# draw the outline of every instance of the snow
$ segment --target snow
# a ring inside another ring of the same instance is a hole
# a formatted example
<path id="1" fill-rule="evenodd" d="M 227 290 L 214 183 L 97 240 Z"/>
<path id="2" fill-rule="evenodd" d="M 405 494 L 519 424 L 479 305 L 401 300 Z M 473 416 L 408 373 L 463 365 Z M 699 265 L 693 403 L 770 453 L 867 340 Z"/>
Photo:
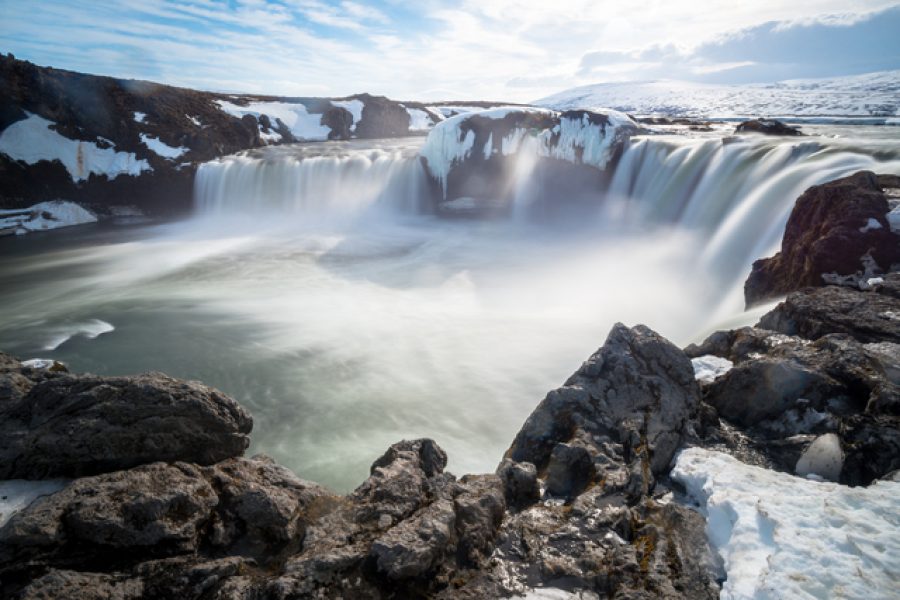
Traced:
<path id="1" fill-rule="evenodd" d="M 341 101 L 333 101 L 331 102 L 333 106 L 345 108 L 347 110 L 351 113 L 353 120 L 353 131 L 355 131 L 362 118 L 362 113 L 364 108 L 364 104 L 362 101 L 354 99 L 355 100 Z"/>
<path id="2" fill-rule="evenodd" d="M 611 157 L 616 137 L 612 132 L 615 128 L 631 122 L 629 118 L 623 114 L 612 111 L 604 111 L 610 119 L 610 126 L 605 127 L 595 124 L 591 124 L 589 115 L 585 114 L 579 119 L 564 117 L 560 118 L 559 137 L 557 144 L 550 144 L 550 138 L 554 132 L 544 131 L 541 138 L 540 154 L 574 163 L 579 162 L 579 149 L 581 163 L 591 165 L 601 169 L 605 167 Z"/>
<path id="3" fill-rule="evenodd" d="M 434 112 L 442 115 L 443 117 L 448 118 L 462 114 L 474 112 L 480 112 L 486 110 L 484 107 L 463 105 L 448 105 L 446 106 L 428 106 L 427 108 Z"/>
<path id="4" fill-rule="evenodd" d="M 879 221 L 873 218 L 869 218 L 867 222 L 863 227 L 859 228 L 860 233 L 865 233 L 869 231 L 875 230 L 882 229 L 882 226 Z"/>
<path id="5" fill-rule="evenodd" d="M 96 143 L 69 139 L 49 128 L 55 123 L 36 115 L 28 113 L 28 117 L 9 126 L 0 134 L 0 152 L 16 160 L 23 161 L 31 165 L 44 160 L 50 161 L 59 160 L 65 167 L 74 181 L 78 182 L 86 180 L 90 174 L 104 175 L 111 179 L 123 174 L 135 176 L 146 170 L 153 170 L 146 160 L 137 160 L 135 153 L 116 152 L 114 144 L 111 148 L 100 148 Z"/>
<path id="6" fill-rule="evenodd" d="M 138 123 L 144 123 L 146 118 L 146 113 L 140 112 L 134 112 L 133 119 Z"/>
<path id="7" fill-rule="evenodd" d="M 812 80 L 796 80 L 767 84 L 731 85 L 705 84 L 670 80 L 602 83 L 574 88 L 537 100 L 534 104 L 561 110 L 581 108 L 608 107 L 633 114 L 646 115 L 655 114 L 704 118 L 731 118 L 803 116 L 833 116 L 879 117 L 880 122 L 893 121 L 900 111 L 900 70 L 848 77 Z"/>
<path id="8" fill-rule="evenodd" d="M 691 360 L 693 366 L 695 377 L 698 381 L 705 383 L 710 383 L 733 368 L 733 361 L 713 355 L 704 355 Z"/>
<path id="9" fill-rule="evenodd" d="M 75 336 L 81 336 L 87 339 L 94 339 L 104 334 L 115 330 L 114 326 L 107 322 L 97 319 L 92 319 L 86 322 L 77 323 L 57 328 L 48 340 L 43 347 L 44 350 L 51 351 L 56 349 Z"/>
<path id="10" fill-rule="evenodd" d="M 23 234 L 33 231 L 48 230 L 63 227 L 96 222 L 98 218 L 93 213 L 73 202 L 58 200 L 39 203 L 25 209 L 10 209 L 0 210 L 0 231 L 14 229 L 17 234 Z"/>
<path id="11" fill-rule="evenodd" d="M 37 498 L 55 493 L 65 487 L 69 481 L 61 479 L 54 479 L 50 480 L 10 480 L 0 481 L 0 529 L 4 526 L 14 514 L 26 508 Z"/>
<path id="12" fill-rule="evenodd" d="M 599 596 L 595 592 L 585 591 L 572 592 L 556 588 L 534 588 L 529 590 L 523 595 L 513 597 L 522 600 L 598 600 Z"/>
<path id="13" fill-rule="evenodd" d="M 23 366 L 38 369 L 48 369 L 54 366 L 58 362 L 52 359 L 40 359 L 36 358 L 23 361 L 21 363 Z"/>
<path id="14" fill-rule="evenodd" d="M 181 157 L 185 152 L 189 151 L 189 148 L 183 147 L 173 147 L 166 144 L 159 139 L 155 138 L 141 132 L 140 136 L 141 142 L 149 149 L 160 156 L 172 160 Z"/>
<path id="15" fill-rule="evenodd" d="M 409 129 L 412 131 L 426 131 L 432 128 L 435 124 L 432 119 L 431 115 L 426 111 L 421 109 L 405 107 L 410 117 L 410 122 Z"/>
<path id="16" fill-rule="evenodd" d="M 198 127 L 202 127 L 202 124 L 198 117 L 187 115 L 185 115 L 187 119 L 191 121 L 194 125 Z"/>
<path id="17" fill-rule="evenodd" d="M 899 204 L 891 210 L 886 216 L 888 222 L 890 227 L 891 231 L 895 233 L 900 233 L 900 204 Z"/>
<path id="18" fill-rule="evenodd" d="M 837 598 L 869 600 L 894 596 L 900 576 L 900 520 L 897 516 L 900 482 L 879 481 L 868 487 L 849 487 L 829 482 L 813 481 L 744 464 L 725 453 L 690 447 L 678 455 L 672 476 L 700 506 L 707 518 L 707 533 L 712 544 L 722 558 L 727 575 L 720 597 L 731 600 L 785 598 Z"/>
<path id="19" fill-rule="evenodd" d="M 795 469 L 795 473 L 802 477 L 816 476 L 828 481 L 838 481 L 843 464 L 844 456 L 838 436 L 832 432 L 819 437 L 811 443 L 798 460 Z"/>
<path id="20" fill-rule="evenodd" d="M 258 118 L 262 115 L 267 115 L 274 126 L 276 119 L 280 119 L 291 132 L 294 137 L 300 140 L 311 141 L 326 141 L 331 131 L 329 127 L 321 124 L 322 115 L 318 113 L 309 113 L 305 105 L 299 103 L 277 102 L 252 102 L 245 106 L 240 106 L 226 101 L 218 100 L 217 103 L 223 111 L 237 118 L 241 118 L 245 115 L 250 114 Z"/>

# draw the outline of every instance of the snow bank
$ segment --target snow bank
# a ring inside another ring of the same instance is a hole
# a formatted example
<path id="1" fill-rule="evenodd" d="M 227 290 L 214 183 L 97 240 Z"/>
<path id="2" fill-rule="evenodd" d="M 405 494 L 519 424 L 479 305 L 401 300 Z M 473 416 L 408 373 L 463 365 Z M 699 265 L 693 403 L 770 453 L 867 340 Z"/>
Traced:
<path id="1" fill-rule="evenodd" d="M 723 560 L 727 575 L 721 594 L 722 599 L 837 598 L 869 600 L 894 596 L 900 577 L 900 520 L 897 515 L 900 483 L 882 481 L 865 488 L 853 488 L 833 483 L 813 481 L 744 464 L 723 453 L 691 447 L 679 453 L 672 475 L 707 514 L 707 534 Z"/>
<path id="2" fill-rule="evenodd" d="M 262 115 L 267 115 L 274 126 L 276 119 L 280 119 L 290 131 L 295 138 L 308 141 L 326 141 L 331 131 L 329 127 L 321 124 L 322 115 L 318 113 L 309 113 L 305 105 L 298 103 L 276 102 L 252 102 L 245 106 L 241 106 L 225 101 L 217 100 L 216 102 L 223 111 L 239 119 L 248 114 L 252 115 L 258 118 Z M 275 141 L 271 139 L 264 137 L 267 141 Z M 270 134 L 270 137 L 278 134 Z M 278 135 L 278 140 L 282 137 Z"/>
<path id="3" fill-rule="evenodd" d="M 141 142 L 149 149 L 160 156 L 172 160 L 178 158 L 188 151 L 190 148 L 182 147 L 173 147 L 166 144 L 159 139 L 155 138 L 141 132 L 140 136 Z"/>
<path id="4" fill-rule="evenodd" d="M 86 180 L 90 174 L 105 175 L 111 180 L 122 174 L 135 176 L 146 170 L 153 170 L 146 160 L 137 160 L 135 153 L 116 152 L 114 148 L 100 148 L 96 143 L 69 139 L 49 128 L 55 123 L 36 115 L 28 113 L 28 118 L 14 123 L 6 128 L 0 135 L 0 152 L 16 160 L 23 161 L 31 165 L 44 160 L 50 161 L 59 160 L 65 167 L 75 182 Z"/>
<path id="5" fill-rule="evenodd" d="M 561 110 L 600 107 L 609 107 L 635 114 L 648 115 L 653 114 L 713 118 L 780 117 L 792 116 L 881 117 L 880 122 L 886 122 L 898 114 L 897 94 L 900 89 L 900 70 L 831 79 L 785 81 L 771 84 L 726 85 L 706 84 L 669 80 L 596 84 L 574 88 L 537 100 L 535 104 Z"/>
<path id="6" fill-rule="evenodd" d="M 34 231 L 47 230 L 88 223 L 97 222 L 97 217 L 93 213 L 73 202 L 58 200 L 39 203 L 25 209 L 16 209 L 0 210 L 0 231 L 13 231 L 19 235 Z"/>
<path id="7" fill-rule="evenodd" d="M 733 361 L 713 355 L 705 355 L 700 357 L 695 358 L 691 361 L 693 366 L 695 377 L 698 381 L 705 383 L 710 383 L 733 368 Z"/>

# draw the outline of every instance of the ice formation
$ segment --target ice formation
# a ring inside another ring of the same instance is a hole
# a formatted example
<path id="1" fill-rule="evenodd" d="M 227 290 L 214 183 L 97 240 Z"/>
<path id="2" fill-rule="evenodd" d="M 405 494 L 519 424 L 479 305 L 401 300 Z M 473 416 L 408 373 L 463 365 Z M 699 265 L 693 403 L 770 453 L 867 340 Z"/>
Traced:
<path id="1" fill-rule="evenodd" d="M 900 483 L 881 480 L 868 487 L 850 487 L 828 482 L 814 481 L 745 464 L 724 453 L 698 448 L 689 448 L 679 453 L 672 474 L 706 514 L 708 538 L 723 560 L 727 576 L 721 594 L 722 599 L 835 598 L 867 600 L 890 597 L 895 593 L 900 575 L 900 521 L 897 510 Z"/>

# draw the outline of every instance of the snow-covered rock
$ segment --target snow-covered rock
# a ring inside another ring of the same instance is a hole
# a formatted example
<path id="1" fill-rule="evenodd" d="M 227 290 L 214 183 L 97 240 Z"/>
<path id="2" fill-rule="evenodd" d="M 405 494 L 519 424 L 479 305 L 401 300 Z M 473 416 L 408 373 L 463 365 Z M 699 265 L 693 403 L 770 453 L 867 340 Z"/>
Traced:
<path id="1" fill-rule="evenodd" d="M 322 113 L 310 113 L 304 104 L 298 103 L 271 101 L 260 101 L 250 102 L 245 106 L 240 105 L 226 101 L 220 100 L 217 103 L 223 111 L 235 117 L 240 118 L 247 114 L 252 115 L 258 119 L 265 114 L 273 124 L 279 119 L 289 130 L 296 139 L 307 141 L 322 141 L 327 140 L 331 129 L 322 123 Z"/>
<path id="2" fill-rule="evenodd" d="M 104 175 L 112 179 L 124 174 L 135 176 L 152 169 L 146 160 L 138 160 L 134 153 L 116 152 L 115 147 L 101 148 L 97 143 L 67 138 L 52 129 L 53 122 L 36 115 L 29 113 L 27 118 L 14 123 L 0 133 L 0 152 L 15 160 L 22 161 L 30 165 L 43 161 L 59 161 L 65 166 L 74 182 L 85 181 L 91 174 Z"/>
<path id="3" fill-rule="evenodd" d="M 796 474 L 802 477 L 816 476 L 829 481 L 839 481 L 844 459 L 844 454 L 840 444 L 840 439 L 835 433 L 828 433 L 816 438 L 803 453 L 797 462 L 795 470 Z"/>
<path id="4" fill-rule="evenodd" d="M 575 164 L 591 166 L 599 170 L 605 169 L 615 151 L 627 137 L 637 131 L 637 125 L 626 115 L 610 110 L 559 112 L 543 108 L 514 106 L 495 108 L 455 115 L 439 123 L 431 130 L 420 152 L 430 175 L 441 184 L 444 200 L 451 200 L 459 194 L 447 193 L 451 171 L 472 159 L 471 163 L 487 163 L 505 157 L 529 153 L 535 158 L 551 158 Z"/>
<path id="5" fill-rule="evenodd" d="M 13 232 L 20 235 L 33 231 L 47 230 L 70 226 L 96 222 L 98 218 L 93 213 L 77 204 L 69 201 L 56 200 L 56 201 L 41 202 L 25 209 L 0 209 L 0 235 L 4 232 Z"/>
<path id="6" fill-rule="evenodd" d="M 420 132 L 430 130 L 435 125 L 435 121 L 427 111 L 422 109 L 405 107 L 410 116 L 410 121 L 409 130 L 411 131 Z"/>
<path id="7" fill-rule="evenodd" d="M 850 487 L 828 482 L 814 481 L 745 464 L 726 454 L 699 448 L 690 448 L 681 452 L 671 473 L 706 514 L 709 539 L 723 560 L 727 576 L 720 597 L 731 600 L 785 598 L 838 598 L 867 600 L 893 597 L 900 579 L 900 522 L 897 518 L 900 483 L 880 481 L 868 487 Z"/>
<path id="8" fill-rule="evenodd" d="M 651 115 L 687 116 L 701 118 L 728 118 L 797 116 L 868 117 L 877 116 L 883 122 L 900 113 L 900 70 L 847 77 L 824 79 L 792 80 L 769 84 L 732 85 L 706 84 L 666 80 L 657 81 L 604 83 L 577 87 L 537 100 L 534 104 L 561 110 L 609 107 L 634 114 Z"/>
<path id="9" fill-rule="evenodd" d="M 149 149 L 158 155 L 167 159 L 172 160 L 180 157 L 185 153 L 189 151 L 189 148 L 183 147 L 173 147 L 166 144 L 157 138 L 141 133 L 140 136 L 141 142 Z"/>
<path id="10" fill-rule="evenodd" d="M 726 373 L 734 366 L 733 362 L 725 358 L 713 355 L 705 355 L 691 359 L 696 379 L 703 383 L 710 383 L 720 376 Z"/>
<path id="11" fill-rule="evenodd" d="M 353 129 L 355 129 L 362 119 L 362 115 L 364 107 L 364 103 L 360 100 L 354 98 L 353 100 L 341 101 L 331 101 L 331 105 L 343 108 L 350 112 L 353 119 Z"/>

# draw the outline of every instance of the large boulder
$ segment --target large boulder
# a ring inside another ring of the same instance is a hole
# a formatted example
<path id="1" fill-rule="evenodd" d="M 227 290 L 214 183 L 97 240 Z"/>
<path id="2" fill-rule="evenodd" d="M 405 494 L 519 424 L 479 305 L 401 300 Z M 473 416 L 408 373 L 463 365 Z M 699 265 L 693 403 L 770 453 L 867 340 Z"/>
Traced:
<path id="1" fill-rule="evenodd" d="M 631 498 L 638 498 L 652 487 L 654 477 L 666 472 L 675 452 L 684 440 L 700 399 L 700 393 L 690 361 L 682 351 L 650 329 L 640 325 L 630 329 L 619 323 L 612 329 L 605 343 L 562 387 L 550 392 L 528 418 L 506 454 L 512 461 L 533 463 L 545 475 L 549 493 L 557 495 L 576 496 L 590 484 L 627 488 Z"/>
<path id="2" fill-rule="evenodd" d="M 239 455 L 248 447 L 252 421 L 250 414 L 231 398 L 214 389 L 195 382 L 182 381 L 157 373 L 126 377 L 79 376 L 20 366 L 0 369 L 0 436 L 0 479 L 38 479 L 52 477 L 76 477 L 123 469 L 158 461 L 183 461 L 206 465 Z"/>
<path id="3" fill-rule="evenodd" d="M 766 300 L 809 286 L 823 286 L 829 281 L 867 285 L 868 280 L 900 263 L 900 235 L 892 231 L 887 216 L 892 209 L 882 188 L 892 185 L 896 177 L 878 176 L 870 172 L 863 171 L 847 177 L 809 188 L 798 198 L 787 223 L 780 252 L 773 257 L 756 261 L 745 284 L 745 300 L 748 307 Z"/>
<path id="4" fill-rule="evenodd" d="M 625 115 L 614 111 L 598 112 L 579 110 L 562 112 L 526 107 L 506 107 L 458 115 L 440 123 L 433 128 L 420 152 L 421 159 L 434 186 L 438 211 L 447 214 L 507 212 L 513 210 L 515 202 L 548 218 L 560 211 L 573 210 L 582 202 L 587 194 L 596 200 L 589 190 L 600 189 L 629 136 L 638 132 L 638 125 Z M 529 182 L 527 190 L 522 189 L 523 181 L 532 172 L 541 173 Z M 553 192 L 552 202 L 540 202 L 549 190 Z"/>

